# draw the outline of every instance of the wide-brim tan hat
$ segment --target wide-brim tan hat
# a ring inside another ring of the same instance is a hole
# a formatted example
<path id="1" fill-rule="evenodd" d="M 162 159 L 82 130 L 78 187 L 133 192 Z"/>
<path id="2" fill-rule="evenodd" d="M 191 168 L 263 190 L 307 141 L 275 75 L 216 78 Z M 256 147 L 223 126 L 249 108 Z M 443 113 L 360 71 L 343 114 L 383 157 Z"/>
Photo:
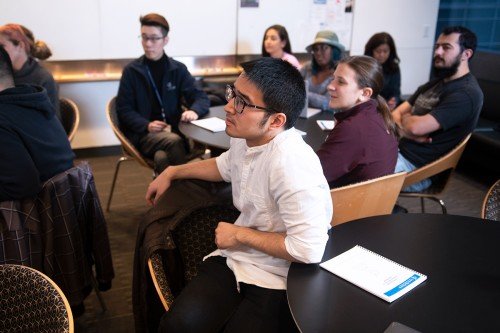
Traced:
<path id="1" fill-rule="evenodd" d="M 318 44 L 326 44 L 335 47 L 339 48 L 341 51 L 345 51 L 345 47 L 340 43 L 337 35 L 335 32 L 328 30 L 324 30 L 317 33 L 313 43 L 306 47 L 307 52 L 311 52 L 312 50 L 313 45 Z"/>

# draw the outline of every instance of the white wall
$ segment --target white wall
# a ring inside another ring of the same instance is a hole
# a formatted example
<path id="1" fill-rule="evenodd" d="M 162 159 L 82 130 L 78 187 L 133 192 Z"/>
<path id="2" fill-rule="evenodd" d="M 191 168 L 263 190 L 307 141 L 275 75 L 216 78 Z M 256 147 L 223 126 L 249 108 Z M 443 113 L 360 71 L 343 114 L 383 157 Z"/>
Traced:
<path id="1" fill-rule="evenodd" d="M 236 11 L 237 1 L 227 0 L 212 0 L 208 1 L 190 0 L 177 1 L 173 0 L 55 0 L 34 1 L 30 0 L 0 0 L 0 24 L 13 22 L 25 25 L 33 31 L 36 38 L 43 40 L 52 48 L 53 56 L 50 60 L 114 59 L 137 57 L 142 51 L 139 38 L 140 32 L 139 16 L 152 12 L 157 12 L 165 16 L 171 26 L 169 56 L 224 55 L 235 54 L 236 46 Z"/>
<path id="2" fill-rule="evenodd" d="M 116 95 L 119 83 L 118 81 L 105 81 L 103 82 L 65 83 L 59 85 L 60 91 L 59 90 L 60 97 L 65 97 L 72 100 L 78 105 L 80 112 L 80 123 L 74 138 L 71 144 L 73 149 L 81 148 L 105 146 L 119 145 L 119 142 L 108 123 L 106 116 L 106 106 L 109 100 Z"/>
<path id="3" fill-rule="evenodd" d="M 321 6 L 313 5 L 313 0 L 261 0 L 259 8 L 239 8 L 239 0 L 184 0 L 180 1 L 170 0 L 48 0 L 44 1 L 18 0 L 0 0 L 0 24 L 14 22 L 23 24 L 33 30 L 36 37 L 47 42 L 55 54 L 50 60 L 134 58 L 142 53 L 139 38 L 139 27 L 138 16 L 154 11 L 164 14 L 171 25 L 170 42 L 166 49 L 168 54 L 174 56 L 260 54 L 262 37 L 265 28 L 273 24 L 282 24 L 286 26 L 292 42 L 293 50 L 301 53 L 314 37 L 318 11 Z M 386 31 L 394 37 L 401 61 L 402 81 L 402 94 L 410 94 L 421 84 L 427 81 L 429 76 L 439 0 L 354 0 L 354 19 L 352 25 L 351 54 L 363 54 L 366 41 L 376 32 Z M 119 84 L 114 82 L 60 83 L 60 95 L 72 99 L 80 106 L 81 122 L 73 143 L 74 148 L 105 146 L 118 144 L 106 120 L 105 109 L 107 101 L 116 94 Z"/>
<path id="4" fill-rule="evenodd" d="M 363 54 L 365 45 L 369 38 L 375 33 L 384 31 L 389 33 L 395 40 L 397 51 L 401 61 L 402 86 L 401 88 L 402 94 L 412 94 L 418 86 L 428 81 L 430 72 L 436 25 L 438 13 L 439 0 L 380 0 L 376 1 L 370 0 L 356 0 L 355 5 L 351 49 L 351 55 Z"/>

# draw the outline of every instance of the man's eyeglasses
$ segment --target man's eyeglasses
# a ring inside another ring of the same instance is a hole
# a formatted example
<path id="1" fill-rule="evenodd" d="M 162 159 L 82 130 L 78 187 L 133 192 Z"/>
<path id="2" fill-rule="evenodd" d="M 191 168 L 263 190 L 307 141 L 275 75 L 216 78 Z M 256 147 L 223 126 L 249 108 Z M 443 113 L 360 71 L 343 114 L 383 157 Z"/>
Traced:
<path id="1" fill-rule="evenodd" d="M 230 85 L 226 85 L 225 97 L 228 103 L 231 99 L 234 99 L 233 104 L 234 102 L 234 108 L 236 112 L 240 114 L 244 111 L 245 107 L 249 107 L 270 112 L 273 112 L 273 110 L 263 107 L 254 105 L 247 103 L 239 96 L 238 96 L 234 90 L 234 87 Z"/>
<path id="2" fill-rule="evenodd" d="M 152 41 L 150 42 L 155 43 L 164 38 L 163 36 L 150 36 L 143 35 L 139 36 L 143 42 L 147 43 L 148 41 Z"/>

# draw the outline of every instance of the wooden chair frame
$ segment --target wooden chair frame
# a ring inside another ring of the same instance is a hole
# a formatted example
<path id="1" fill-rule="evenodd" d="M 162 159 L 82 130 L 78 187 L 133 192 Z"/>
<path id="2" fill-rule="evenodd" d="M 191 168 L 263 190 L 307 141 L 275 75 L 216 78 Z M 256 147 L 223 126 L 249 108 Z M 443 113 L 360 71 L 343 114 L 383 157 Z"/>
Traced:
<path id="1" fill-rule="evenodd" d="M 60 103 L 61 118 L 62 117 L 64 117 L 63 112 L 63 105 L 67 105 L 73 112 L 74 118 L 74 122 L 73 120 L 72 125 L 67 134 L 68 135 L 68 139 L 71 143 L 75 135 L 79 125 L 80 119 L 80 115 L 78 106 L 71 100 L 63 97 L 59 99 Z"/>
<path id="2" fill-rule="evenodd" d="M 14 271 L 18 272 L 23 270 L 30 271 L 35 275 L 37 275 L 47 282 L 57 293 L 64 305 L 67 316 L 68 323 L 67 332 L 72 333 L 74 332 L 74 321 L 72 312 L 71 307 L 64 293 L 59 287 L 53 280 L 43 273 L 35 269 L 28 266 L 11 264 L 7 264 L 16 270 Z M 3 319 L 8 319 L 6 318 L 0 318 Z M 66 332 L 66 329 L 63 331 Z"/>
<path id="3" fill-rule="evenodd" d="M 409 197 L 420 198 L 422 212 L 425 212 L 424 198 L 426 198 L 437 202 L 441 207 L 443 214 L 447 214 L 446 206 L 443 200 L 438 197 L 446 188 L 453 171 L 456 167 L 471 135 L 469 134 L 453 149 L 445 155 L 438 159 L 407 174 L 403 186 L 403 190 L 400 194 L 401 197 Z M 432 183 L 429 188 L 421 192 L 405 192 L 404 189 L 408 186 L 432 177 Z"/>
<path id="4" fill-rule="evenodd" d="M 153 170 L 154 166 L 153 161 L 148 159 L 144 158 L 123 133 L 119 128 L 117 118 L 115 105 L 116 97 L 113 97 L 108 103 L 106 109 L 106 113 L 107 119 L 115 135 L 121 143 L 122 155 L 117 162 L 116 165 L 112 183 L 110 193 L 106 207 L 106 211 L 110 211 L 110 206 L 113 195 L 116 182 L 121 163 L 127 161 L 131 161 L 135 160 L 142 166 Z M 153 175 L 154 178 L 154 172 Z"/>
<path id="5" fill-rule="evenodd" d="M 168 311 L 172 303 L 174 298 L 172 292 L 168 286 L 168 282 L 165 273 L 162 260 L 161 254 L 157 251 L 155 251 L 148 260 L 147 263 L 152 281 L 157 292 L 157 294 L 166 311 Z"/>
<path id="6" fill-rule="evenodd" d="M 357 219 L 367 217 L 392 213 L 395 204 L 402 187 L 407 172 L 401 172 L 346 186 L 333 189 L 330 191 L 333 203 L 333 217 L 330 225 L 334 226 Z"/>
<path id="7" fill-rule="evenodd" d="M 499 215 L 498 211 L 500 210 L 500 202 L 499 204 L 500 198 L 500 178 L 491 186 L 486 194 L 482 205 L 481 218 L 486 219 L 491 219 L 500 221 L 500 218 L 493 218 L 489 215 Z M 491 209 L 495 209 L 497 213 L 490 212 Z M 494 200 L 495 196 L 497 198 L 496 203 Z"/>

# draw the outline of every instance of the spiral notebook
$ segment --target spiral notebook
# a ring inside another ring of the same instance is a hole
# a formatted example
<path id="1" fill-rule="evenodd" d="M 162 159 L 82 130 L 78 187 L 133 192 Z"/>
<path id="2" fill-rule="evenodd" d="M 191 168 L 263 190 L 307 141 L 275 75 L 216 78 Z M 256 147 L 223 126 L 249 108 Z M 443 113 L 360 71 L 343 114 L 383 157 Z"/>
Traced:
<path id="1" fill-rule="evenodd" d="M 392 302 L 407 293 L 426 280 L 427 276 L 406 267 L 373 252 L 361 246 L 358 245 L 345 252 L 327 261 L 320 264 L 321 267 L 388 302 Z"/>

